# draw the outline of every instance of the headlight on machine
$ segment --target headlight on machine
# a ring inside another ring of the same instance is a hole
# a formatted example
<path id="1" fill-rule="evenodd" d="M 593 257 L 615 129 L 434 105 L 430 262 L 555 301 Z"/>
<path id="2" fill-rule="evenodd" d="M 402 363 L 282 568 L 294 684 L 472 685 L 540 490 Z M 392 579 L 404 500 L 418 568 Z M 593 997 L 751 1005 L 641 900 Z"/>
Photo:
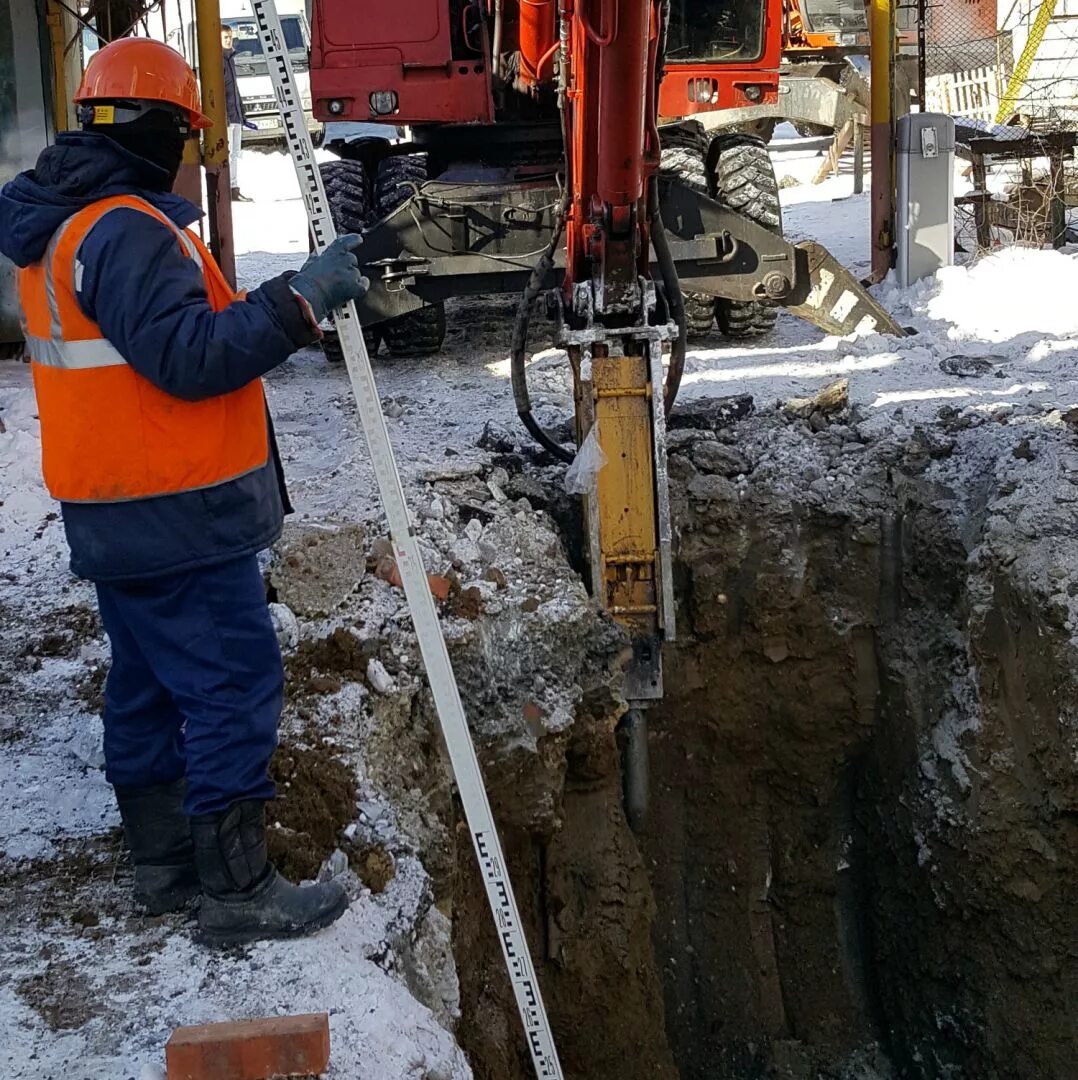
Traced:
<path id="1" fill-rule="evenodd" d="M 371 92 L 369 99 L 370 105 L 373 115 L 389 115 L 397 111 L 399 103 L 398 95 L 395 91 L 386 90 Z"/>

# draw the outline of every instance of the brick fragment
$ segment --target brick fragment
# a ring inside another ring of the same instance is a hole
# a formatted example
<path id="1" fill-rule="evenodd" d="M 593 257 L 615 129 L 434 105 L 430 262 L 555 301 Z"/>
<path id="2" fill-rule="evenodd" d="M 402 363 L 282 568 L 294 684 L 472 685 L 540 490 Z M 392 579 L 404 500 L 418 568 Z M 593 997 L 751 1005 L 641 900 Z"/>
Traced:
<path id="1" fill-rule="evenodd" d="M 394 557 L 388 556 L 383 556 L 377 562 L 374 569 L 375 576 L 396 588 L 403 588 L 398 565 Z M 444 601 L 450 595 L 452 583 L 448 578 L 438 575 L 428 574 L 428 582 L 432 593 L 436 599 Z"/>
<path id="2" fill-rule="evenodd" d="M 432 574 L 428 574 L 428 582 L 432 593 L 436 599 L 445 601 L 450 594 L 452 583 L 448 578 Z"/>
<path id="3" fill-rule="evenodd" d="M 270 1078 L 318 1076 L 328 1068 L 330 1049 L 328 1014 L 321 1013 L 183 1027 L 174 1030 L 165 1048 L 168 1080 L 266 1080 Z"/>

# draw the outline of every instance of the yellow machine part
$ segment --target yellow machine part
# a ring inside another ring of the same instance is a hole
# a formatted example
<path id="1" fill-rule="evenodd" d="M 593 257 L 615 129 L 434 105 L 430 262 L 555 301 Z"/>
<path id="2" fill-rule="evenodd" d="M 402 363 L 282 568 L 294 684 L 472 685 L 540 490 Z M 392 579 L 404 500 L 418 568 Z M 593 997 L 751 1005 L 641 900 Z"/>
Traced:
<path id="1" fill-rule="evenodd" d="M 651 385 L 643 356 L 593 357 L 592 376 L 593 409 L 601 447 L 608 461 L 597 474 L 597 491 L 592 512 L 597 518 L 600 560 L 596 581 L 596 593 L 601 583 L 606 608 L 633 632 L 654 634 L 660 626 L 654 459 L 651 441 Z"/>

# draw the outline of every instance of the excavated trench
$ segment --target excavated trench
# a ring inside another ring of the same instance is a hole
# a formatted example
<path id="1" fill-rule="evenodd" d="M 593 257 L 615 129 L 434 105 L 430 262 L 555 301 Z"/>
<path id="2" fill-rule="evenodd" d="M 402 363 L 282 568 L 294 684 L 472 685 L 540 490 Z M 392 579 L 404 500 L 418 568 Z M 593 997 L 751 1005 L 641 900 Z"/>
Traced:
<path id="1" fill-rule="evenodd" d="M 1078 805 L 1072 600 L 1077 593 L 1073 484 L 1043 485 L 1059 472 L 1059 437 L 1041 426 L 953 424 L 900 440 L 863 435 L 852 420 L 796 422 L 777 414 L 671 435 L 680 640 L 666 651 L 666 699 L 650 716 L 650 818 L 639 837 L 624 822 L 616 726 L 624 706 L 609 672 L 620 647 L 616 632 L 592 643 L 573 725 L 540 741 L 536 752 L 486 745 L 484 764 L 567 1076 L 600 1080 L 776 1078 L 1064 1080 L 1078 1062 L 1078 907 Z M 500 1080 L 531 1075 L 465 831 L 457 829 L 455 865 L 441 892 L 452 910 L 462 1013 L 458 1033 L 479 1078 Z"/>

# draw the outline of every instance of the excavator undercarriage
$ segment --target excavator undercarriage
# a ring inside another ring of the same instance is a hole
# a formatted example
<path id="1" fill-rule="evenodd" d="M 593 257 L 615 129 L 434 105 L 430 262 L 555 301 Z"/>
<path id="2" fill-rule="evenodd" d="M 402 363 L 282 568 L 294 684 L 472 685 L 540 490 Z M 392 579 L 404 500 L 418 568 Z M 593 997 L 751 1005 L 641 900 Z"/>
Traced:
<path id="1" fill-rule="evenodd" d="M 373 286 L 359 307 L 364 327 L 373 328 L 461 295 L 522 293 L 558 226 L 558 208 L 563 195 L 561 173 L 532 165 L 517 168 L 495 167 L 457 171 L 452 167 L 433 180 L 410 179 L 398 206 L 383 218 L 367 225 L 359 257 Z M 903 332 L 852 275 L 815 242 L 794 243 L 678 178 L 664 173 L 659 180 L 659 209 L 669 237 L 670 250 L 682 290 L 737 302 L 756 302 L 788 308 L 830 334 L 844 335 L 868 328 L 897 335 Z M 565 250 L 555 250 L 548 285 L 560 282 L 565 266 Z M 338 188 L 330 188 L 331 202 Z"/>

